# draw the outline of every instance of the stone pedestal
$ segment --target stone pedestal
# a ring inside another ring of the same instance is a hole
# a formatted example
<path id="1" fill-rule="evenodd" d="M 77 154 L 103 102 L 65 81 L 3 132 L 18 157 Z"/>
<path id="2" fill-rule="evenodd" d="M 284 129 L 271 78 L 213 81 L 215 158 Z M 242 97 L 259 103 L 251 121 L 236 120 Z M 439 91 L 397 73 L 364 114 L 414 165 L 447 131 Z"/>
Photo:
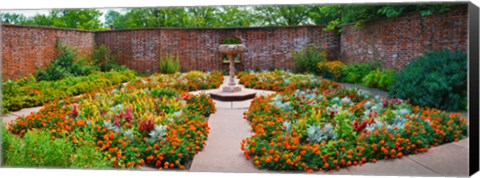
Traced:
<path id="1" fill-rule="evenodd" d="M 236 84 L 235 79 L 235 69 L 234 64 L 235 66 L 234 58 L 237 54 L 242 52 L 245 50 L 245 46 L 241 44 L 236 44 L 238 45 L 220 45 L 219 47 L 219 51 L 224 54 L 226 54 L 229 59 L 230 64 L 229 67 L 229 72 L 230 78 L 227 86 L 224 86 L 222 89 L 223 92 L 239 92 L 243 89 L 238 85 Z"/>

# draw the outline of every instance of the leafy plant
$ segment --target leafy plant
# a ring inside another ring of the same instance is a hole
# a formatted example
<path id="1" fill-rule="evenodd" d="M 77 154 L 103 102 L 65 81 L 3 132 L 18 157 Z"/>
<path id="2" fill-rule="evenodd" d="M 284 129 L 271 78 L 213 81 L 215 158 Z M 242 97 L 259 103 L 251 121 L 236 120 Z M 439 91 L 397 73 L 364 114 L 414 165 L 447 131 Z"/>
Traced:
<path id="1" fill-rule="evenodd" d="M 375 68 L 369 63 L 358 63 L 354 64 L 349 64 L 342 67 L 341 72 L 342 73 L 341 75 L 342 77 L 340 81 L 344 82 L 353 83 L 361 83 L 363 78 L 373 70 L 375 70 Z"/>
<path id="2" fill-rule="evenodd" d="M 13 139 L 14 139 L 14 135 L 9 132 L 8 129 L 2 126 L 3 127 L 0 127 L 2 135 L 1 134 L 0 145 L 1 154 L 0 157 L 0 162 L 3 166 L 5 164 L 6 160 L 7 160 L 11 157 L 7 154 L 7 150 L 10 150 L 11 148 L 10 146 Z"/>
<path id="3" fill-rule="evenodd" d="M 8 159 L 5 160 L 5 166 L 43 167 L 67 167 L 71 165 L 71 155 L 73 155 L 74 151 L 72 143 L 66 140 L 61 138 L 57 138 L 53 140 L 49 132 L 44 130 L 32 130 L 27 132 L 22 139 L 12 139 L 10 145 L 6 151 L 6 155 L 8 155 Z"/>
<path id="4" fill-rule="evenodd" d="M 117 63 L 117 59 L 115 57 L 107 47 L 103 44 L 102 44 L 95 48 L 95 49 L 93 53 L 93 60 L 95 64 L 95 65 L 99 66 L 100 71 L 105 72 L 105 71 L 116 70 L 121 70 L 125 69 L 123 68 Z"/>
<path id="5" fill-rule="evenodd" d="M 59 53 L 46 69 L 37 70 L 36 75 L 36 79 L 39 81 L 43 80 L 50 81 L 59 80 L 69 76 L 80 76 L 87 75 L 93 72 L 96 69 L 92 66 L 86 64 L 85 59 L 78 61 L 76 59 L 76 52 L 71 48 L 67 46 L 62 44 L 58 39 L 56 45 L 58 49 Z"/>
<path id="6" fill-rule="evenodd" d="M 66 97 L 78 95 L 87 92 L 98 90 L 110 86 L 128 81 L 135 77 L 134 72 L 129 70 L 119 72 L 113 71 L 102 73 L 100 72 L 86 76 L 70 77 L 55 81 L 45 81 L 33 82 L 33 79 L 22 79 L 17 82 L 11 81 L 4 82 L 3 98 L 2 99 L 3 103 L 2 112 L 15 111 L 23 108 L 39 106 L 57 99 L 62 99 Z"/>
<path id="7" fill-rule="evenodd" d="M 322 61 L 317 64 L 318 70 L 318 74 L 324 77 L 324 78 L 338 80 L 342 77 L 342 69 L 345 65 L 345 64 L 338 60 L 333 60 L 335 61 Z"/>
<path id="8" fill-rule="evenodd" d="M 179 58 L 178 56 L 174 57 L 176 56 L 170 54 L 166 54 L 162 56 L 161 56 L 159 61 L 160 67 L 160 72 L 166 74 L 172 74 L 178 72 L 180 67 Z"/>
<path id="9" fill-rule="evenodd" d="M 414 59 L 401 71 L 395 77 L 395 82 L 392 86 L 388 94 L 392 97 L 397 97 L 409 100 L 414 104 L 433 107 L 441 109 L 453 110 L 464 109 L 466 105 L 467 89 L 467 54 L 458 50 L 452 51 L 445 49 L 439 50 L 427 51 L 421 56 Z"/>
<path id="10" fill-rule="evenodd" d="M 169 88 L 160 88 L 156 89 L 153 89 L 150 91 L 153 96 L 160 97 L 175 97 L 179 95 L 179 94 L 175 89 Z"/>
<path id="11" fill-rule="evenodd" d="M 195 111 L 199 111 L 200 113 L 206 117 L 209 117 L 211 113 L 213 113 L 216 111 L 215 104 L 208 94 L 203 93 L 196 96 L 188 96 L 187 103 L 187 110 Z"/>
<path id="12" fill-rule="evenodd" d="M 75 152 L 72 157 L 73 157 L 71 161 L 72 162 L 71 167 L 76 168 L 109 168 L 111 164 L 111 161 L 107 160 L 104 159 L 105 154 L 97 151 L 97 147 L 95 141 L 93 137 L 90 133 L 85 133 L 80 135 L 80 137 L 83 140 L 75 151 Z"/>
<path id="13" fill-rule="evenodd" d="M 300 73 L 308 72 L 313 73 L 317 73 L 317 64 L 321 62 L 326 60 L 326 55 L 325 51 L 321 48 L 319 48 L 314 45 L 308 45 L 298 51 L 293 53 L 292 55 L 296 65 L 295 68 L 295 72 Z"/>
<path id="14" fill-rule="evenodd" d="M 377 70 L 372 71 L 370 72 L 362 79 L 365 85 L 369 87 L 376 88 L 384 90 L 388 90 L 389 86 L 393 84 L 394 80 L 393 75 L 395 74 L 395 70 L 390 70 L 392 69 L 386 70 L 377 69 Z"/>

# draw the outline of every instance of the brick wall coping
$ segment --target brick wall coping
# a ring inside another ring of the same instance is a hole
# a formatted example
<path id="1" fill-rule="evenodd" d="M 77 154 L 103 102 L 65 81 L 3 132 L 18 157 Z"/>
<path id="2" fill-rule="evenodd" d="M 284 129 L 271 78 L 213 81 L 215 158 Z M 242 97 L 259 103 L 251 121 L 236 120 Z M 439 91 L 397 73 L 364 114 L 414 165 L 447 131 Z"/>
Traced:
<path id="1" fill-rule="evenodd" d="M 248 27 L 195 27 L 160 27 L 138 28 L 125 29 L 103 30 L 84 30 L 72 28 L 53 27 L 49 26 L 31 25 L 8 24 L 2 23 L 2 26 L 6 27 L 29 28 L 37 28 L 50 29 L 59 30 L 72 31 L 87 32 L 102 33 L 109 32 L 124 31 L 157 30 L 230 30 L 243 29 L 241 30 L 248 29 L 265 29 L 288 28 L 302 28 L 317 27 L 321 28 L 322 27 L 326 27 L 326 25 L 309 25 L 287 26 L 270 26 Z"/>
<path id="2" fill-rule="evenodd" d="M 232 30 L 259 29 L 267 29 L 288 28 L 299 28 L 320 27 L 327 27 L 324 25 L 301 25 L 297 26 L 271 26 L 251 27 L 204 27 L 200 28 L 192 27 L 157 27 L 141 28 L 121 29 L 108 30 L 96 31 L 96 33 L 104 33 L 122 31 L 126 31 L 155 30 Z"/>

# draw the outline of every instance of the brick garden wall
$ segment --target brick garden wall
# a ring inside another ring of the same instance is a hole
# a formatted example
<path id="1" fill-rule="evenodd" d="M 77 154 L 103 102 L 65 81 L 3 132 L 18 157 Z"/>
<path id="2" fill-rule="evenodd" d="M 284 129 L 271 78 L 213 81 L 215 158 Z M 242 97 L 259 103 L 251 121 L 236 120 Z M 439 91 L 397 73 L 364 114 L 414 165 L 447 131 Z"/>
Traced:
<path id="1" fill-rule="evenodd" d="M 467 50 L 468 30 L 468 23 L 467 6 L 446 13 L 422 17 L 416 13 L 408 14 L 397 18 L 383 19 L 367 22 L 362 29 L 354 29 L 353 25 L 346 25 L 342 27 L 342 34 L 322 31 L 320 26 L 278 27 L 232 28 L 215 28 L 193 29 L 163 28 L 100 31 L 96 32 L 68 29 L 11 25 L 2 25 L 2 69 L 3 79 L 15 79 L 32 74 L 38 69 L 47 65 L 55 56 L 55 42 L 57 38 L 69 46 L 79 49 L 80 54 L 90 54 L 93 50 L 95 44 L 105 44 L 118 58 L 120 63 L 138 71 L 145 71 L 154 72 L 159 70 L 159 58 L 162 53 L 179 54 L 182 71 L 195 70 L 211 70 L 228 69 L 228 64 L 222 62 L 222 56 L 216 49 L 225 38 L 234 37 L 238 38 L 248 48 L 243 55 L 240 63 L 235 65 L 239 70 L 250 69 L 293 69 L 292 50 L 298 50 L 307 44 L 328 45 L 327 55 L 331 59 L 340 59 L 348 63 L 380 60 L 384 68 L 391 68 L 400 69 L 413 58 L 419 56 L 426 50 L 443 48 Z"/>
<path id="2" fill-rule="evenodd" d="M 128 66 L 133 69 L 143 71 L 159 71 L 159 60 L 161 53 L 178 54 L 180 61 L 181 71 L 198 70 L 212 70 L 227 69 L 228 65 L 222 62 L 222 55 L 217 50 L 218 47 L 225 38 L 234 37 L 240 39 L 241 43 L 246 45 L 246 51 L 243 55 L 240 63 L 235 65 L 239 70 L 248 69 L 271 69 L 275 68 L 286 69 L 293 69 L 292 50 L 296 50 L 300 49 L 307 44 L 315 44 L 319 46 L 326 44 L 329 46 L 328 54 L 330 58 L 335 58 L 338 56 L 339 42 L 339 36 L 334 32 L 323 32 L 320 26 L 303 26 L 299 27 L 270 27 L 248 28 L 233 28 L 199 29 L 159 28 L 149 29 L 127 30 L 120 30 L 97 32 L 95 39 L 96 44 L 103 44 L 110 48 L 111 51 L 118 56 L 120 63 Z"/>
<path id="3" fill-rule="evenodd" d="M 35 73 L 37 69 L 47 66 L 54 58 L 56 54 L 56 40 L 57 38 L 64 44 L 78 49 L 79 55 L 88 55 L 93 50 L 94 38 L 94 32 L 46 27 L 36 27 L 28 26 L 10 25 L 4 24 L 2 27 L 2 41 L 1 45 L 2 49 L 2 76 L 3 80 L 16 79 Z"/>
<path id="4" fill-rule="evenodd" d="M 468 29 L 468 11 L 467 6 L 447 12 L 444 14 L 438 14 L 422 17 L 417 13 L 411 13 L 397 18 L 393 18 L 378 20 L 366 23 L 364 28 L 355 30 L 353 25 L 342 26 L 340 57 L 344 62 L 349 63 L 372 61 L 379 60 L 384 68 L 390 68 L 399 69 L 408 64 L 410 60 L 420 55 L 425 51 L 432 49 L 439 49 L 443 48 L 454 49 L 458 48 L 463 51 L 467 51 Z"/>

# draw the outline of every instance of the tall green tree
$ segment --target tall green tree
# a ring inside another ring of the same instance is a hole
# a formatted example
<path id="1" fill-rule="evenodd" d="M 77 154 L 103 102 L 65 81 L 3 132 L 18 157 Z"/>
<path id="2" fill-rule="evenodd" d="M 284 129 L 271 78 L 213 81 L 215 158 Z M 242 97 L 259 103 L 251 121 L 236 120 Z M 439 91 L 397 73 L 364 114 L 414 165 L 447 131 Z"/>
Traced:
<path id="1" fill-rule="evenodd" d="M 254 13 L 258 16 L 261 24 L 267 26 L 283 26 L 287 25 L 289 26 L 309 24 L 309 14 L 312 9 L 312 6 L 302 5 L 296 5 L 294 6 L 258 6 L 253 9 Z"/>
<path id="2" fill-rule="evenodd" d="M 0 13 L 0 18 L 3 22 L 11 24 L 21 24 L 26 22 L 27 20 L 27 19 L 24 15 L 20 14 L 10 13 Z"/>
<path id="3" fill-rule="evenodd" d="M 246 7 L 229 6 L 225 7 L 222 7 L 219 14 L 217 15 L 218 19 L 219 27 L 243 27 L 256 26 L 260 26 L 259 21 L 259 17 L 255 14 L 251 12 L 253 11 L 249 9 Z"/>
<path id="4" fill-rule="evenodd" d="M 104 24 L 99 20 L 102 14 L 99 10 L 91 9 L 83 9 L 73 10 L 70 9 L 66 10 L 54 10 L 50 11 L 48 15 L 42 14 L 38 14 L 32 17 L 28 18 L 21 14 L 9 13 L 1 14 L 2 20 L 11 23 L 16 24 L 35 25 L 48 26 L 68 28 L 73 28 L 85 30 L 99 30 L 104 28 Z"/>

